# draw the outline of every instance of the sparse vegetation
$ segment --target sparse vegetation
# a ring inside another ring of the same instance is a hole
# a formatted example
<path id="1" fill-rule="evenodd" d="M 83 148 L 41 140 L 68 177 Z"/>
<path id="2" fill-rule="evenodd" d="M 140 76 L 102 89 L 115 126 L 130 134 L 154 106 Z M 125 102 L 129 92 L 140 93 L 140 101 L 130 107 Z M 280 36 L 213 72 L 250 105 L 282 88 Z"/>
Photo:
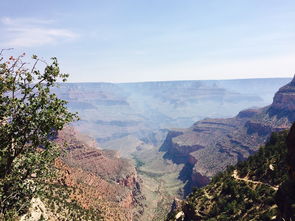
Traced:
<path id="1" fill-rule="evenodd" d="M 145 165 L 145 163 L 134 156 L 133 157 L 134 161 L 135 159 L 135 167 L 138 169 L 143 166 Z"/>
<path id="2" fill-rule="evenodd" d="M 245 161 L 239 163 L 235 166 L 231 166 L 224 172 L 220 173 L 214 177 L 208 186 L 195 190 L 187 199 L 184 203 L 182 209 L 184 213 L 183 220 L 271 220 L 275 218 L 277 214 L 277 207 L 275 203 L 275 194 L 280 184 L 284 182 L 287 178 L 286 158 L 287 150 L 285 142 L 287 135 L 287 131 L 277 133 L 273 133 L 268 143 L 260 149 L 257 153 L 250 157 Z M 175 220 L 176 211 L 169 214 L 167 220 Z"/>
<path id="3" fill-rule="evenodd" d="M 100 211 L 96 208 L 92 208 L 86 209 L 82 207 L 75 199 L 71 199 L 70 195 L 75 193 L 81 191 L 81 189 L 66 187 L 68 186 L 63 186 L 59 184 L 50 184 L 46 183 L 46 190 L 41 197 L 42 201 L 46 204 L 50 213 L 54 214 L 60 220 L 65 221 L 70 220 L 93 221 L 102 220 Z"/>

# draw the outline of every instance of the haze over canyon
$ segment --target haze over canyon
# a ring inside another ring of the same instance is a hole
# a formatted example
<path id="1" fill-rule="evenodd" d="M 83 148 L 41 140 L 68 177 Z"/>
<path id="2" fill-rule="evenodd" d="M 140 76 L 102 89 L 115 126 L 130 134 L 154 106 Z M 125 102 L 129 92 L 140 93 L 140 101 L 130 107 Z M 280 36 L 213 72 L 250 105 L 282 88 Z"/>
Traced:
<path id="1" fill-rule="evenodd" d="M 69 150 L 70 158 L 65 158 L 66 164 L 90 171 L 107 182 L 119 184 L 117 194 L 123 194 L 131 193 L 129 202 L 119 200 L 122 209 L 117 212 L 120 219 L 128 214 L 128 219 L 141 220 L 160 220 L 164 218 L 170 209 L 172 203 L 175 198 L 181 199 L 190 193 L 193 187 L 201 187 L 208 184 L 213 176 L 218 172 L 225 170 L 228 165 L 233 165 L 248 158 L 251 154 L 255 153 L 260 145 L 264 144 L 271 132 L 286 129 L 290 126 L 291 119 L 286 118 L 288 104 L 293 102 L 294 96 L 292 91 L 293 83 L 278 90 L 292 80 L 288 78 L 273 78 L 271 79 L 258 79 L 207 81 L 154 82 L 117 84 L 105 83 L 74 83 L 62 84 L 54 91 L 62 98 L 68 101 L 70 110 L 79 112 L 81 120 L 71 126 L 80 131 L 67 137 L 81 137 L 80 133 L 85 134 L 95 139 L 100 149 L 109 149 L 118 153 L 120 157 L 126 158 L 125 163 L 104 163 L 100 157 L 114 157 L 113 152 L 110 156 L 107 150 L 88 150 L 81 146 L 81 151 Z M 115 216 L 106 212 L 105 216 L 110 218 Z M 104 202 L 115 202 L 105 198 Z"/>

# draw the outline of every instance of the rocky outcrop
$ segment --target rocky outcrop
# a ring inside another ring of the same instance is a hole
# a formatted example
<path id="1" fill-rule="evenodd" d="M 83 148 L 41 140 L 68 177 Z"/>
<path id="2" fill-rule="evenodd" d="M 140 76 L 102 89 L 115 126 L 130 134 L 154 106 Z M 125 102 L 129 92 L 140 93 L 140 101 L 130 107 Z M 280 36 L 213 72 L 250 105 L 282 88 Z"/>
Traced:
<path id="1" fill-rule="evenodd" d="M 97 145 L 94 140 L 84 135 L 82 135 L 76 130 L 72 127 L 68 127 L 61 131 L 58 136 L 57 141 L 60 144 L 64 144 L 65 148 L 65 153 L 62 158 L 65 163 L 72 167 L 81 168 L 86 171 L 93 173 L 102 178 L 108 180 L 115 182 L 124 178 L 124 179 L 131 176 L 134 176 L 136 173 L 135 169 L 130 160 L 120 158 L 116 151 L 108 150 L 102 150 L 97 148 Z"/>
<path id="2" fill-rule="evenodd" d="M 191 176 L 191 178 L 192 186 L 196 186 L 201 187 L 207 185 L 210 181 L 209 177 L 202 175 L 201 174 L 197 172 L 193 172 Z"/>
<path id="3" fill-rule="evenodd" d="M 273 101 L 273 102 L 268 112 L 269 112 L 270 115 L 275 115 L 279 117 L 288 117 L 288 118 L 291 122 L 295 121 L 295 76 L 294 76 L 293 80 L 288 84 L 281 88 L 279 90 L 275 95 Z"/>
<path id="4" fill-rule="evenodd" d="M 253 117 L 260 112 L 258 111 L 260 110 L 254 109 L 245 109 L 247 110 L 240 111 L 238 115 L 237 114 L 237 118 L 249 118 Z"/>
<path id="5" fill-rule="evenodd" d="M 245 126 L 247 129 L 247 133 L 249 134 L 253 134 L 257 133 L 260 136 L 264 136 L 270 134 L 273 128 L 269 125 L 265 125 L 260 123 L 261 122 L 254 122 L 250 120 L 251 121 L 248 121 L 245 125 Z"/>
<path id="6" fill-rule="evenodd" d="M 140 190 L 140 181 L 137 175 L 135 168 L 129 160 L 120 158 L 115 151 L 109 151 L 98 149 L 95 141 L 88 137 L 79 133 L 72 127 L 67 127 L 58 133 L 56 141 L 65 151 L 61 158 L 56 163 L 56 167 L 60 170 L 59 183 L 78 190 L 72 193 L 71 197 L 78 202 L 85 208 L 97 208 L 103 213 L 102 216 L 107 220 L 135 220 L 138 213 L 142 212 L 143 209 L 139 201 L 142 196 Z"/>
<path id="7" fill-rule="evenodd" d="M 242 111 L 234 118 L 222 119 L 206 119 L 196 122 L 191 128 L 185 129 L 178 129 L 169 133 L 162 149 L 162 151 L 166 151 L 165 157 L 171 159 L 176 163 L 183 163 L 192 167 L 192 170 L 186 170 L 187 173 L 192 173 L 186 175 L 191 186 L 200 186 L 208 184 L 212 176 L 221 171 L 225 170 L 228 165 L 235 165 L 239 160 L 244 160 L 257 151 L 259 147 L 266 142 L 272 132 L 277 132 L 289 128 L 295 119 L 295 77 L 290 83 L 280 89 L 275 95 L 272 105 L 259 109 L 250 109 Z"/>
<path id="8" fill-rule="evenodd" d="M 287 160 L 289 179 L 280 186 L 276 196 L 276 199 L 279 210 L 279 214 L 277 218 L 277 220 L 295 220 L 295 125 L 294 123 L 291 129 L 287 138 L 287 145 L 288 151 L 287 156 Z"/>
<path id="9" fill-rule="evenodd" d="M 244 116 L 243 118 L 217 119 L 207 119 L 197 122 L 190 128 L 182 131 L 182 133 L 177 136 L 168 136 L 166 140 L 166 146 L 169 142 L 170 145 L 166 152 L 165 157 L 172 160 L 176 164 L 182 163 L 187 165 L 184 169 L 181 174 L 187 173 L 184 177 L 188 178 L 187 189 L 185 192 L 189 193 L 191 188 L 194 186 L 203 186 L 209 183 L 211 177 L 220 171 L 224 170 L 227 166 L 227 165 L 234 164 L 239 160 L 247 158 L 252 152 L 256 151 L 258 147 L 257 143 L 263 143 L 267 137 L 261 137 L 256 133 L 248 134 L 247 130 L 244 126 L 250 119 Z M 174 131 L 169 134 L 176 134 Z M 191 167 L 191 170 L 186 169 Z"/>

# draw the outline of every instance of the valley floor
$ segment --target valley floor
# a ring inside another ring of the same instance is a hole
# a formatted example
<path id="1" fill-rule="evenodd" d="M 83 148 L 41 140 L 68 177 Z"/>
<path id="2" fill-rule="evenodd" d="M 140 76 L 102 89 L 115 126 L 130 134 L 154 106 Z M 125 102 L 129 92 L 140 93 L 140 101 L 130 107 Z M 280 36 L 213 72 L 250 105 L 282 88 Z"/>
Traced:
<path id="1" fill-rule="evenodd" d="M 149 220 L 153 221 L 164 220 L 166 215 L 170 211 L 172 203 L 175 197 L 182 198 L 183 193 L 182 191 L 185 183 L 178 179 L 179 173 L 182 169 L 184 165 L 178 165 L 174 164 L 170 161 L 164 160 L 163 157 L 164 153 L 158 151 L 157 148 L 151 150 L 147 150 L 140 152 L 136 152 L 133 156 L 138 165 L 137 169 L 139 176 L 142 180 L 142 192 L 145 197 L 144 204 L 145 207 L 144 212 L 140 219 L 141 221 Z"/>

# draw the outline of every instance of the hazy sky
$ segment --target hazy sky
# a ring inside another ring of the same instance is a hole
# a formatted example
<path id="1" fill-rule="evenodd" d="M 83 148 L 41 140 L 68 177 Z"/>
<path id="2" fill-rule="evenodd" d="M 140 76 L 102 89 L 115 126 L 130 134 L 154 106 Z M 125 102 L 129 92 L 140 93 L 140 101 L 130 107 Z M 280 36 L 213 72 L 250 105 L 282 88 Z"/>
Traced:
<path id="1" fill-rule="evenodd" d="M 170 80 L 219 79 L 270 77 L 291 77 L 295 71 L 295 0 L 104 0 L 52 0 L 48 1 L 32 0 L 1 0 L 0 25 L 0 48 L 15 47 L 14 53 L 26 52 L 30 54 L 36 54 L 45 58 L 56 56 L 59 60 L 61 69 L 71 75 L 70 82 L 90 81 L 124 82 Z"/>

